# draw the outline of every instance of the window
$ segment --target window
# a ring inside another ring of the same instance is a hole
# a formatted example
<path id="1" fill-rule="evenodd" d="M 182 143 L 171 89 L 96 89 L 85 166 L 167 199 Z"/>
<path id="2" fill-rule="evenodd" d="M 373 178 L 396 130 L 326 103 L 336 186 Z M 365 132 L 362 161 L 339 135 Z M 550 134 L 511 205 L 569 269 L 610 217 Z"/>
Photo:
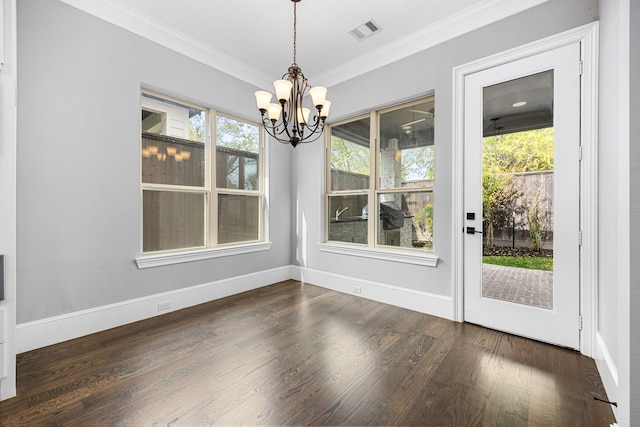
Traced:
<path id="1" fill-rule="evenodd" d="M 329 131 L 329 140 L 327 196 L 327 241 L 353 243 L 374 247 L 397 247 L 428 251 L 433 250 L 433 208 L 434 172 L 434 97 L 429 98 L 380 111 L 330 126 Z"/>
<path id="2" fill-rule="evenodd" d="M 209 248 L 225 244 L 263 241 L 262 219 L 263 215 L 262 146 L 260 126 L 218 114 L 214 110 L 201 107 L 143 90 L 141 98 L 141 160 L 142 216 L 143 226 L 142 247 L 144 253 Z"/>

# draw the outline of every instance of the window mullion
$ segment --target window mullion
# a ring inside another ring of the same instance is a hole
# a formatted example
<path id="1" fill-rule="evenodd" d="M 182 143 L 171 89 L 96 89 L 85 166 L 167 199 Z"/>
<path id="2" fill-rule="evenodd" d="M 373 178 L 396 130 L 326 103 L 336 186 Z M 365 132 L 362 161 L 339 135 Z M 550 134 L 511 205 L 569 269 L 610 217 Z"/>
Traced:
<path id="1" fill-rule="evenodd" d="M 209 113 L 209 134 L 207 139 L 209 152 L 208 155 L 209 162 L 207 170 L 207 185 L 210 191 L 210 195 L 208 203 L 207 237 L 209 247 L 214 247 L 218 245 L 217 233 L 218 225 L 218 192 L 217 185 L 215 181 L 216 173 L 216 148 L 217 144 L 216 137 L 216 111 L 210 108 Z"/>
<path id="2" fill-rule="evenodd" d="M 184 186 L 180 185 L 158 184 L 142 183 L 141 187 L 142 190 L 155 191 L 168 191 L 173 192 L 196 193 L 208 193 L 208 187 Z"/>
<path id="3" fill-rule="evenodd" d="M 368 197 L 369 214 L 367 219 L 368 239 L 367 237 L 368 247 L 375 247 L 379 221 L 377 221 L 378 215 L 378 209 L 376 199 L 376 188 L 377 190 L 379 180 L 377 154 L 379 149 L 378 144 L 378 131 L 377 116 L 374 112 L 370 112 L 370 128 L 369 132 L 370 138 L 370 175 Z"/>

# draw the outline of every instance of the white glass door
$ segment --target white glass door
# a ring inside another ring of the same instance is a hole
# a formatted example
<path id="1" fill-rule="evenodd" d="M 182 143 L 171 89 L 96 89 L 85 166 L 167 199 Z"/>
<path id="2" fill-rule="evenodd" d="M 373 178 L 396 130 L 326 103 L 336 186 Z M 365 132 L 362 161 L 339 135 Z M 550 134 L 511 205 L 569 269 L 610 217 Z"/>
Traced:
<path id="1" fill-rule="evenodd" d="M 579 72 L 580 44 L 571 45 L 465 76 L 464 191 L 464 319 L 469 322 L 555 344 L 579 349 L 579 322 L 579 221 L 580 77 Z"/>

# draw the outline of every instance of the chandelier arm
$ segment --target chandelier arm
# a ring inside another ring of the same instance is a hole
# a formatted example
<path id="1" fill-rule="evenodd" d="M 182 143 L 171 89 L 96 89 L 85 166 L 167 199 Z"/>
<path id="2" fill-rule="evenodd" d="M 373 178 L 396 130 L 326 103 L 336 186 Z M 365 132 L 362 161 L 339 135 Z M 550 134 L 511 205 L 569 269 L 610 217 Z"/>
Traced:
<path id="1" fill-rule="evenodd" d="M 280 135 L 285 132 L 286 128 L 285 126 L 282 130 L 278 130 L 281 124 L 277 124 L 265 117 L 263 117 L 262 121 L 265 129 L 267 131 L 269 135 L 277 139 L 278 139 L 278 135 Z"/>
<path id="2" fill-rule="evenodd" d="M 285 103 L 282 103 L 282 119 L 281 124 L 282 122 L 283 130 L 279 134 L 286 133 L 287 137 L 291 139 L 291 134 L 289 129 L 290 125 L 289 127 L 290 122 L 286 119 L 289 114 L 290 117 L 290 111 L 287 115 L 287 112 L 284 107 L 285 107 Z M 289 109 L 290 110 L 290 106 Z"/>
<path id="3" fill-rule="evenodd" d="M 290 143 L 294 140 L 298 141 L 303 138 L 297 136 L 297 133 L 294 127 L 290 133 L 289 127 L 289 123 L 286 119 L 286 114 L 283 114 L 283 119 L 279 122 L 274 122 L 270 120 L 263 115 L 262 119 L 263 125 L 268 134 L 280 142 L 285 143 Z M 278 136 L 285 134 L 288 140 L 283 140 Z"/>
<path id="4" fill-rule="evenodd" d="M 319 133 L 313 132 L 315 133 L 309 134 L 309 137 L 304 140 L 301 140 L 300 143 L 309 143 L 314 142 L 320 138 L 323 134 L 322 132 L 317 132 Z M 320 129 L 323 129 L 324 125 L 323 127 Z"/>
<path id="5" fill-rule="evenodd" d="M 285 131 L 275 132 L 271 131 L 275 128 L 271 127 L 265 127 L 266 133 L 277 141 L 284 144 L 290 144 L 292 143 L 292 139 L 282 139 L 277 136 L 281 134 Z"/>
<path id="6" fill-rule="evenodd" d="M 311 138 L 315 135 L 315 138 L 314 138 L 310 140 L 315 141 L 321 135 L 323 130 L 324 130 L 324 124 L 320 123 L 317 123 L 313 128 L 309 128 L 309 132 L 306 138 L 307 140 Z"/>

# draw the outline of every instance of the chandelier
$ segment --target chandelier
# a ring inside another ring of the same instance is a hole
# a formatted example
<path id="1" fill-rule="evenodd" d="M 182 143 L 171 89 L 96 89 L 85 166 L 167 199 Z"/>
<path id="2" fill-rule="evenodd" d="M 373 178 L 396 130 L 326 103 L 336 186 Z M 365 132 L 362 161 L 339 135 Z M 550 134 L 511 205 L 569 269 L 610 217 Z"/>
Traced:
<path id="1" fill-rule="evenodd" d="M 297 33 L 296 26 L 297 22 L 296 5 L 300 0 L 291 0 L 294 6 L 293 15 L 293 62 L 281 79 L 274 82 L 276 96 L 278 103 L 271 103 L 273 95 L 266 91 L 255 91 L 257 106 L 261 114 L 263 124 L 268 134 L 280 142 L 289 143 L 294 147 L 301 143 L 313 142 L 319 138 L 324 128 L 325 121 L 328 116 L 331 102 L 326 99 L 327 88 L 321 86 L 311 87 L 299 66 L 296 63 L 296 39 Z M 316 113 L 310 121 L 310 115 L 311 109 L 303 106 L 303 100 L 307 93 L 311 96 Z"/>

